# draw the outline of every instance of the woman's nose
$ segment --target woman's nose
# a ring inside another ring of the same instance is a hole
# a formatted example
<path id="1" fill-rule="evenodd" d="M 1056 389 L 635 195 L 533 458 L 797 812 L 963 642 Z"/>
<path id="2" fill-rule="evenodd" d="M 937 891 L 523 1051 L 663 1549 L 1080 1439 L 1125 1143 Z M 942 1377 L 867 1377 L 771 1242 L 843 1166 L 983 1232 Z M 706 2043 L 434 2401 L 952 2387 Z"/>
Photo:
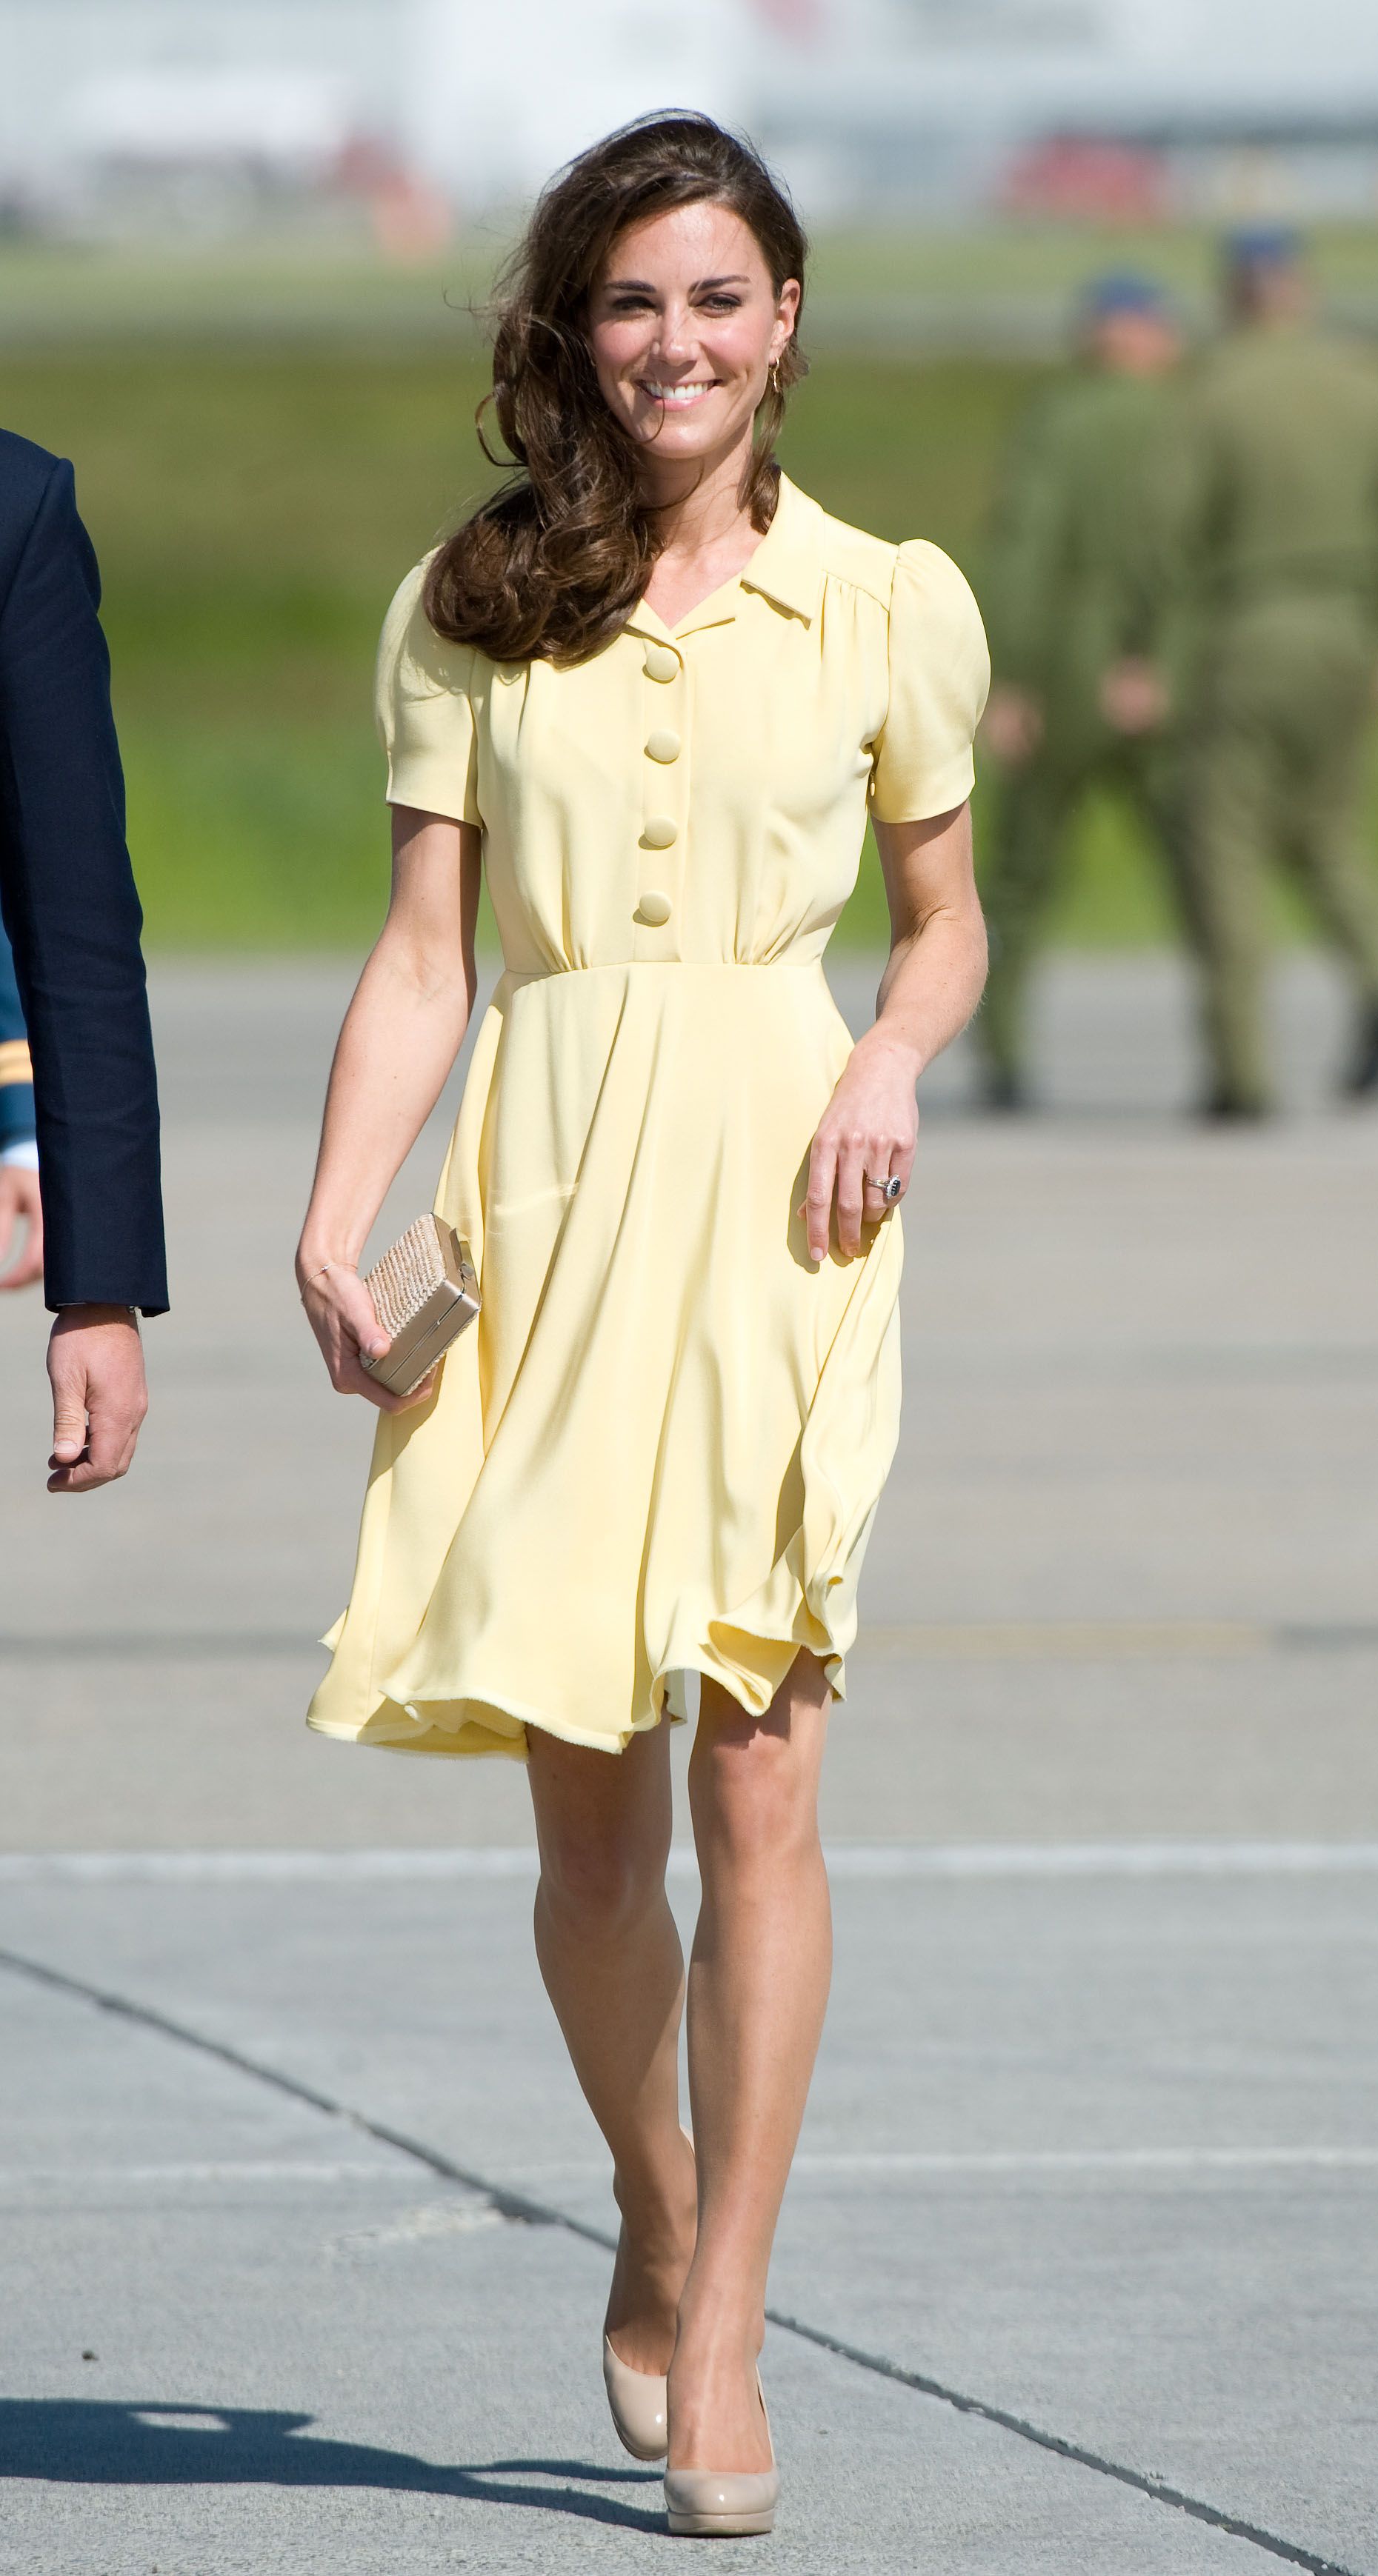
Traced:
<path id="1" fill-rule="evenodd" d="M 664 357 L 680 360 L 687 354 L 692 354 L 692 317 L 687 307 L 682 305 L 677 307 L 668 307 L 662 317 L 657 340 L 657 352 Z"/>

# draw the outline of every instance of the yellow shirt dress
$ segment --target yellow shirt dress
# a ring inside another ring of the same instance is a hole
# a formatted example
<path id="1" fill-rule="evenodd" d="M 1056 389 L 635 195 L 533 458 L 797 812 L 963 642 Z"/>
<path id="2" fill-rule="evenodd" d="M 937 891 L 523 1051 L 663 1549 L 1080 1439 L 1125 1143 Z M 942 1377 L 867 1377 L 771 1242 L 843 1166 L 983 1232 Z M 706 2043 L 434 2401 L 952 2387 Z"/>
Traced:
<path id="1" fill-rule="evenodd" d="M 799 1218 L 810 1142 L 851 1049 L 820 959 L 856 878 L 866 821 L 925 818 L 960 806 L 972 787 L 971 741 L 989 677 L 981 618 L 962 574 L 929 543 L 888 544 L 841 524 L 784 480 L 772 525 L 746 568 L 671 629 L 643 605 L 613 642 L 577 668 L 502 663 L 437 638 L 421 609 L 422 566 L 402 584 L 382 633 L 377 694 L 392 802 L 477 825 L 506 967 L 481 1030 L 435 1205 L 470 1241 L 481 1274 L 482 1316 L 449 1353 L 426 1405 L 379 1421 L 352 1594 L 308 1722 L 332 1736 L 426 1753 L 524 1755 L 529 1726 L 611 1753 L 682 1706 L 685 1674 L 710 1675 L 750 1712 L 765 1711 L 801 1646 L 813 1650 L 841 1696 L 863 1549 L 898 1438 L 900 1223 L 874 1227 L 863 1258 L 810 1263 Z"/>

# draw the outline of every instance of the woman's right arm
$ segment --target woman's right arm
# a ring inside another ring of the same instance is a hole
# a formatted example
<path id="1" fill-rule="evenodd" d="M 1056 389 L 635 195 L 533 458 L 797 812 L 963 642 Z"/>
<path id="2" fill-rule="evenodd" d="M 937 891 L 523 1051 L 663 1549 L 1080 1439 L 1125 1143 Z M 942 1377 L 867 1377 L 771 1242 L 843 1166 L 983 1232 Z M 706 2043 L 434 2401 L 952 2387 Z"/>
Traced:
<path id="1" fill-rule="evenodd" d="M 337 1391 L 359 1394 L 391 1412 L 425 1400 L 431 1380 L 406 1399 L 393 1396 L 363 1369 L 360 1352 L 376 1358 L 388 1347 L 356 1265 L 384 1197 L 442 1090 L 464 1037 L 476 989 L 474 943 L 481 872 L 481 836 L 477 827 L 398 806 L 393 809 L 393 883 L 388 915 L 345 1016 L 331 1071 L 313 1189 L 297 1254 L 296 1270 L 303 1301 Z"/>

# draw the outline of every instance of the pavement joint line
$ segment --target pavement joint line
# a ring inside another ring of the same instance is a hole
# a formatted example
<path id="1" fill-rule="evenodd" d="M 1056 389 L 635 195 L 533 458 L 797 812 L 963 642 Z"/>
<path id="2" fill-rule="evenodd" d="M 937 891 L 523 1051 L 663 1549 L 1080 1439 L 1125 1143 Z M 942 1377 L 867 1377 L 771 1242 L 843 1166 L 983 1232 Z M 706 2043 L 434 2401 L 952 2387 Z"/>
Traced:
<path id="1" fill-rule="evenodd" d="M 964 2414 L 974 2416 L 1072 2463 L 1109 2478 L 1228 2535 L 1239 2538 L 1313 2576 L 1359 2576 L 1357 2572 L 1192 2496 L 1164 2481 L 1134 2469 L 1044 2429 L 1017 2414 L 960 2391 L 776 2310 L 766 2309 L 770 2322 L 858 2367 L 911 2388 Z"/>
<path id="2" fill-rule="evenodd" d="M 1072 2173 L 1192 2175 L 1201 2172 L 1378 2171 L 1378 2147 L 1319 2145 L 1294 2146 L 1009 2150 L 798 2151 L 792 2161 L 792 2174 L 815 2177 L 956 2175 L 994 2177 Z M 324 2161 L 284 2157 L 76 2165 L 0 2166 L 0 2189 L 118 2184 L 158 2186 L 188 2183 L 329 2183 L 397 2186 L 402 2179 L 393 2163 L 339 2159 Z M 520 2168 L 528 2181 L 540 2175 L 568 2183 L 605 2179 L 605 2161 L 564 2161 Z"/>
<path id="3" fill-rule="evenodd" d="M 277 2183 L 296 2180 L 316 2184 L 344 2182 L 397 2187 L 405 2180 L 392 2165 L 336 2160 L 325 2162 L 281 2158 L 174 2162 L 159 2164 L 95 2164 L 83 2167 L 0 2167 L 0 2190 L 43 2186 L 57 2189 L 78 2186 L 120 2184 L 163 2187 L 186 2183 Z"/>
<path id="4" fill-rule="evenodd" d="M 1177 1877 L 1368 1876 L 1378 1874 L 1378 1843 L 1147 1839 L 1121 1842 L 1023 1844 L 826 1843 L 828 1875 L 836 1881 L 1138 1879 Z M 258 1848 L 0 1852 L 0 1886 L 81 1883 L 296 1883 L 349 1884 L 361 1881 L 476 1881 L 535 1877 L 539 1862 L 535 1844 L 427 1845 L 318 1850 Z M 677 1881 L 698 1879 L 693 1847 L 680 1843 L 671 1848 L 666 1874 Z"/>
<path id="5" fill-rule="evenodd" d="M 148 2029 L 211 2058 L 314 2109 L 411 2158 L 441 2178 L 483 2197 L 500 2215 L 520 2224 L 561 2225 L 615 2251 L 615 2241 L 604 2233 L 475 2174 L 424 2143 L 373 2119 L 320 2090 L 157 2010 L 6 1948 L 0 1948 L 0 1965 L 37 1984 L 74 1997 L 136 2027 Z"/>
<path id="6" fill-rule="evenodd" d="M 1087 2174 L 1132 2179 L 1141 2175 L 1191 2178 L 1216 2172 L 1243 2175 L 1307 2171 L 1368 2174 L 1378 2170 L 1378 2147 L 1313 2144 L 1296 2146 L 1196 2147 L 1134 2147 L 1095 2149 L 834 2151 L 801 2149 L 792 2160 L 791 2175 L 804 2178 L 969 2177 L 993 2179 Z M 525 2183 L 577 2184 L 605 2178 L 606 2163 L 587 2159 L 559 2159 L 542 2162 L 525 2161 L 516 2169 Z"/>
<path id="7" fill-rule="evenodd" d="M 863 1630 L 852 1653 L 859 1665 L 874 1660 L 1146 1661 L 1343 1652 L 1378 1649 L 1378 1621 L 1163 1618 L 877 1623 Z M 161 1629 L 76 1631 L 13 1631 L 0 1634 L 0 1655 L 16 1661 L 243 1661 L 315 1656 L 318 1643 L 302 1630 L 179 1631 Z"/>
<path id="8" fill-rule="evenodd" d="M 803 2151 L 795 2156 L 792 2170 L 806 2174 L 892 2174 L 1055 2175 L 1062 2173 L 1165 2174 L 1212 2172 L 1378 2170 L 1378 2147 L 1316 2144 L 1296 2146 L 1181 2147 L 1164 2146 L 1092 2149 L 854 2152 Z"/>
<path id="9" fill-rule="evenodd" d="M 356 2129 L 485 2200 L 500 2216 L 521 2224 L 552 2227 L 615 2254 L 618 2239 L 563 2209 L 510 2191 L 401 2132 L 166 2014 L 7 1948 L 0 1948 L 0 1967 L 188 2047 Z M 1315 2576 L 1359 2576 L 1357 2572 L 1159 2480 L 1037 2426 L 1028 2419 L 921 2374 L 767 2304 L 766 2322 L 852 2365 L 921 2393 L 963 2414 L 992 2425 L 1077 2466 L 1110 2479 Z"/>

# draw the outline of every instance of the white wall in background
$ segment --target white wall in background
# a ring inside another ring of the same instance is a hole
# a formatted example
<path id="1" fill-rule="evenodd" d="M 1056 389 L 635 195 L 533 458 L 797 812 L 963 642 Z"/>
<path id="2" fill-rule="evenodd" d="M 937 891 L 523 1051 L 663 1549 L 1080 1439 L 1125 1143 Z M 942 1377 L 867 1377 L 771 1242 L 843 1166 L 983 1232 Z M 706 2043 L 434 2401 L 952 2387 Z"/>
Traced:
<path id="1" fill-rule="evenodd" d="M 750 0 L 692 0 L 692 7 L 667 8 L 649 0 L 483 0 L 412 0 L 405 112 L 407 136 L 423 169 L 471 205 L 531 194 L 556 167 L 599 136 L 631 118 L 665 107 L 699 107 L 731 124 L 748 119 L 765 71 L 770 38 Z"/>
<path id="2" fill-rule="evenodd" d="M 177 82 L 237 81 L 240 106 L 257 94 L 285 118 L 291 81 L 328 82 L 341 119 L 384 140 L 402 139 L 425 168 L 472 207 L 525 197 L 570 153 L 620 120 L 668 104 L 697 104 L 762 136 L 810 203 L 811 175 L 835 170 L 862 199 L 923 153 L 960 195 L 972 141 L 1058 120 L 1242 106 L 1378 120 L 1378 0 L 254 0 L 0 0 L 0 193 L 69 157 L 81 118 L 98 123 L 101 86 L 153 78 L 171 99 Z"/>
<path id="3" fill-rule="evenodd" d="M 361 107 L 379 99 L 389 120 L 396 114 L 396 82 L 389 91 L 391 65 L 399 59 L 397 36 L 409 0 L 0 0 L 0 182 L 42 171 L 65 158 L 81 137 L 82 119 L 99 121 L 104 111 L 90 103 L 112 84 L 111 116 L 117 124 L 130 84 L 150 76 L 170 90 L 180 79 L 204 96 L 218 78 L 258 84 L 268 133 L 283 119 L 293 83 L 330 83 L 336 95 Z"/>

